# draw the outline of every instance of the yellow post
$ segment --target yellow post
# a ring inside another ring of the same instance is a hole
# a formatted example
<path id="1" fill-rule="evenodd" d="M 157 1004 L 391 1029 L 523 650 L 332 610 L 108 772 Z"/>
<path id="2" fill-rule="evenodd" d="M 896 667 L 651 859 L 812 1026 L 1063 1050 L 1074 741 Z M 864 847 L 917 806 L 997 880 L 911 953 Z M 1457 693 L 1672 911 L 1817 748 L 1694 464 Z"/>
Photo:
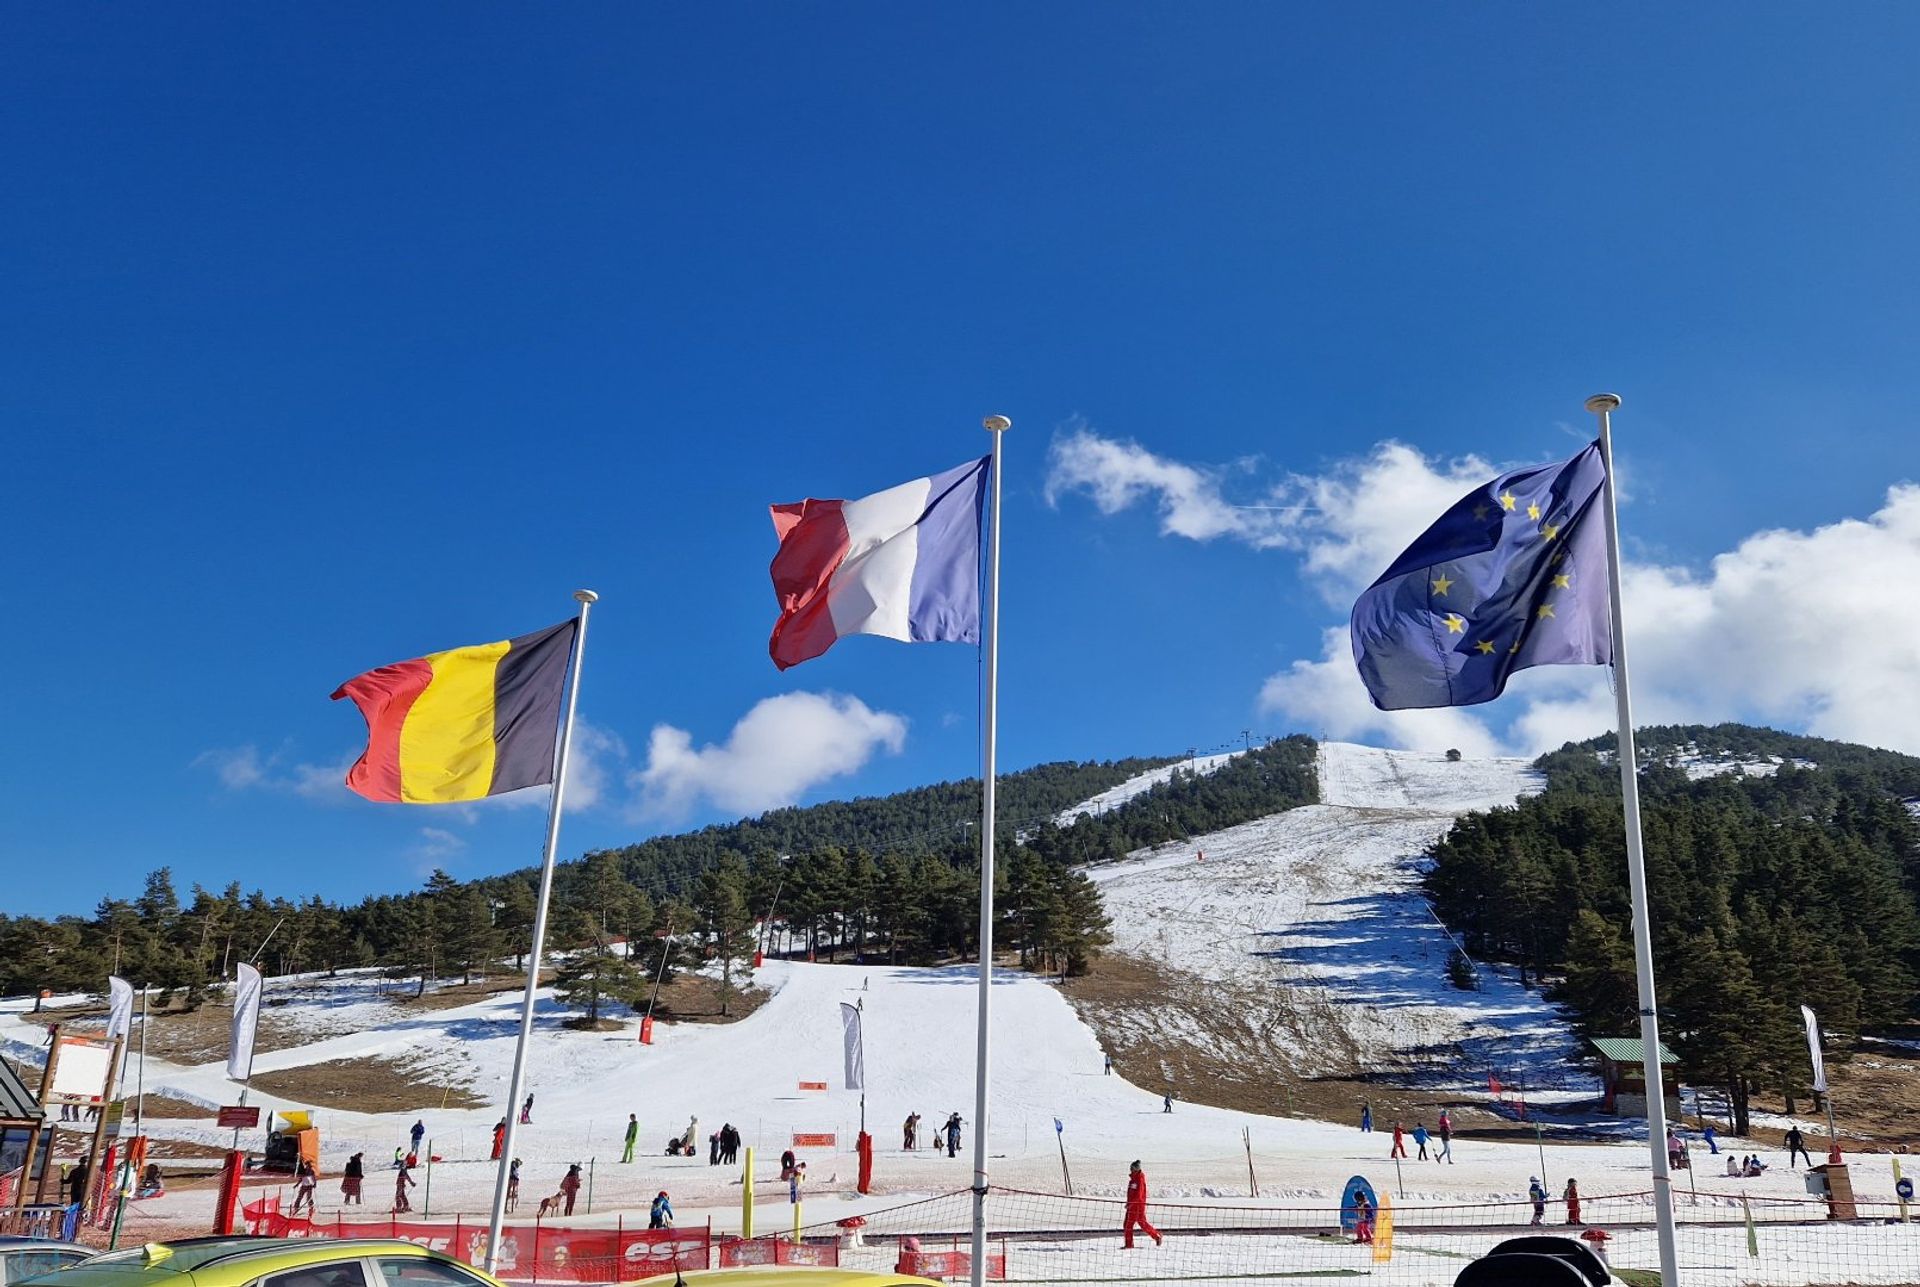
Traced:
<path id="1" fill-rule="evenodd" d="M 1392 1257 L 1393 1235 L 1393 1212 L 1390 1194 L 1382 1193 L 1375 1219 L 1374 1241 L 1372 1249 L 1372 1260 L 1376 1263 L 1389 1263 Z"/>
<path id="2" fill-rule="evenodd" d="M 802 1213 L 802 1204 L 796 1201 L 792 1204 L 793 1216 L 793 1225 L 791 1239 L 796 1246 L 801 1242 Z"/>
<path id="3" fill-rule="evenodd" d="M 754 1150 L 749 1146 L 745 1152 L 745 1161 L 742 1179 L 742 1209 L 741 1222 L 743 1239 L 751 1239 L 754 1235 L 754 1197 L 753 1190 L 754 1168 Z"/>
<path id="4" fill-rule="evenodd" d="M 1907 1199 L 1901 1195 L 1902 1181 L 1902 1168 L 1898 1155 L 1892 1157 L 1892 1169 L 1896 1184 L 1896 1194 L 1900 1210 L 1900 1217 L 1903 1224 L 1909 1221 L 1909 1208 Z"/>

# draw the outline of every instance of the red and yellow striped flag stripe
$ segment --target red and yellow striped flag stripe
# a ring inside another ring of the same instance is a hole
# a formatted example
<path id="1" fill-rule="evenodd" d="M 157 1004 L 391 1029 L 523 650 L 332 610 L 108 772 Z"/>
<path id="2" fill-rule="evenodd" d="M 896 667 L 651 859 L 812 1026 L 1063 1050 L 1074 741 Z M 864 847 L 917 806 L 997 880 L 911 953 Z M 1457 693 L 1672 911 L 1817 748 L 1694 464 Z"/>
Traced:
<path id="1" fill-rule="evenodd" d="M 469 801 L 530 786 L 551 784 L 561 702 L 577 621 L 571 620 L 533 634 L 488 644 L 458 648 L 372 670 L 341 685 L 331 697 L 352 699 L 368 723 L 368 749 L 347 773 L 346 786 L 375 802 L 438 803 Z"/>

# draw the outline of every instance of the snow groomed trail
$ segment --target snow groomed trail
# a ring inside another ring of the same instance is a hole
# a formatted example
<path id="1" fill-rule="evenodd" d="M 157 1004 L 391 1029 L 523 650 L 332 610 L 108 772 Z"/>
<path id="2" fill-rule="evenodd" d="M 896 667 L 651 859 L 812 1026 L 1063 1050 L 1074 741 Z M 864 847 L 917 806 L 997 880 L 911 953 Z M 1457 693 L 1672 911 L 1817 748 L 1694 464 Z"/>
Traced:
<path id="1" fill-rule="evenodd" d="M 1481 966 L 1479 989 L 1462 992 L 1448 982 L 1446 963 L 1455 941 L 1434 918 L 1419 888 L 1421 856 L 1462 812 L 1508 805 L 1541 786 L 1525 759 L 1449 760 L 1443 755 L 1324 742 L 1317 763 L 1322 802 L 1159 848 L 1092 870 L 1114 924 L 1115 950 L 1151 962 L 1174 976 L 1166 1005 L 1141 1007 L 1133 1021 L 1183 1038 L 1232 1046 L 1222 1056 L 1278 1062 L 1303 1076 L 1390 1069 L 1432 1087 L 1483 1085 L 1488 1069 L 1538 1087 L 1565 1081 L 1569 1037 L 1554 1007 L 1507 976 Z M 1199 1011 L 1178 996 L 1182 976 L 1201 985 Z"/>

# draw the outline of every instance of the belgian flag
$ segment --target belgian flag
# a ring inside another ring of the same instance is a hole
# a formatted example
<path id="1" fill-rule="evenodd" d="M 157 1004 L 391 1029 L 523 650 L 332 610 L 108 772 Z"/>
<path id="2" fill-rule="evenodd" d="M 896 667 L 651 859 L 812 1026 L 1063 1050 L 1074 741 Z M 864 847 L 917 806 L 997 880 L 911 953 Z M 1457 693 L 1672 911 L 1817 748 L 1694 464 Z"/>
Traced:
<path id="1" fill-rule="evenodd" d="M 562 697 L 578 622 L 571 620 L 529 635 L 488 644 L 458 648 L 374 669 L 342 684 L 331 698 L 352 698 L 368 724 L 368 749 L 347 773 L 346 786 L 373 802 L 436 803 L 462 802 L 552 782 Z"/>

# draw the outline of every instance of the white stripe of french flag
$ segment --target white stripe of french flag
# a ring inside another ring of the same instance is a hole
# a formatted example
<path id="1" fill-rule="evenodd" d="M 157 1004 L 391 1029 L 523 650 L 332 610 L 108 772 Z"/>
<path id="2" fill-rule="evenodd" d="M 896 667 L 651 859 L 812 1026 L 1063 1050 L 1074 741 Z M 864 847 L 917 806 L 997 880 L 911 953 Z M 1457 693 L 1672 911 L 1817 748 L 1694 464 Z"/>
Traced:
<path id="1" fill-rule="evenodd" d="M 770 641 L 771 658 L 781 670 L 823 654 L 839 637 L 868 633 L 909 642 L 979 642 L 981 529 L 991 456 L 855 500 L 809 500 L 770 507 L 780 545 L 770 569 L 781 612 Z"/>

